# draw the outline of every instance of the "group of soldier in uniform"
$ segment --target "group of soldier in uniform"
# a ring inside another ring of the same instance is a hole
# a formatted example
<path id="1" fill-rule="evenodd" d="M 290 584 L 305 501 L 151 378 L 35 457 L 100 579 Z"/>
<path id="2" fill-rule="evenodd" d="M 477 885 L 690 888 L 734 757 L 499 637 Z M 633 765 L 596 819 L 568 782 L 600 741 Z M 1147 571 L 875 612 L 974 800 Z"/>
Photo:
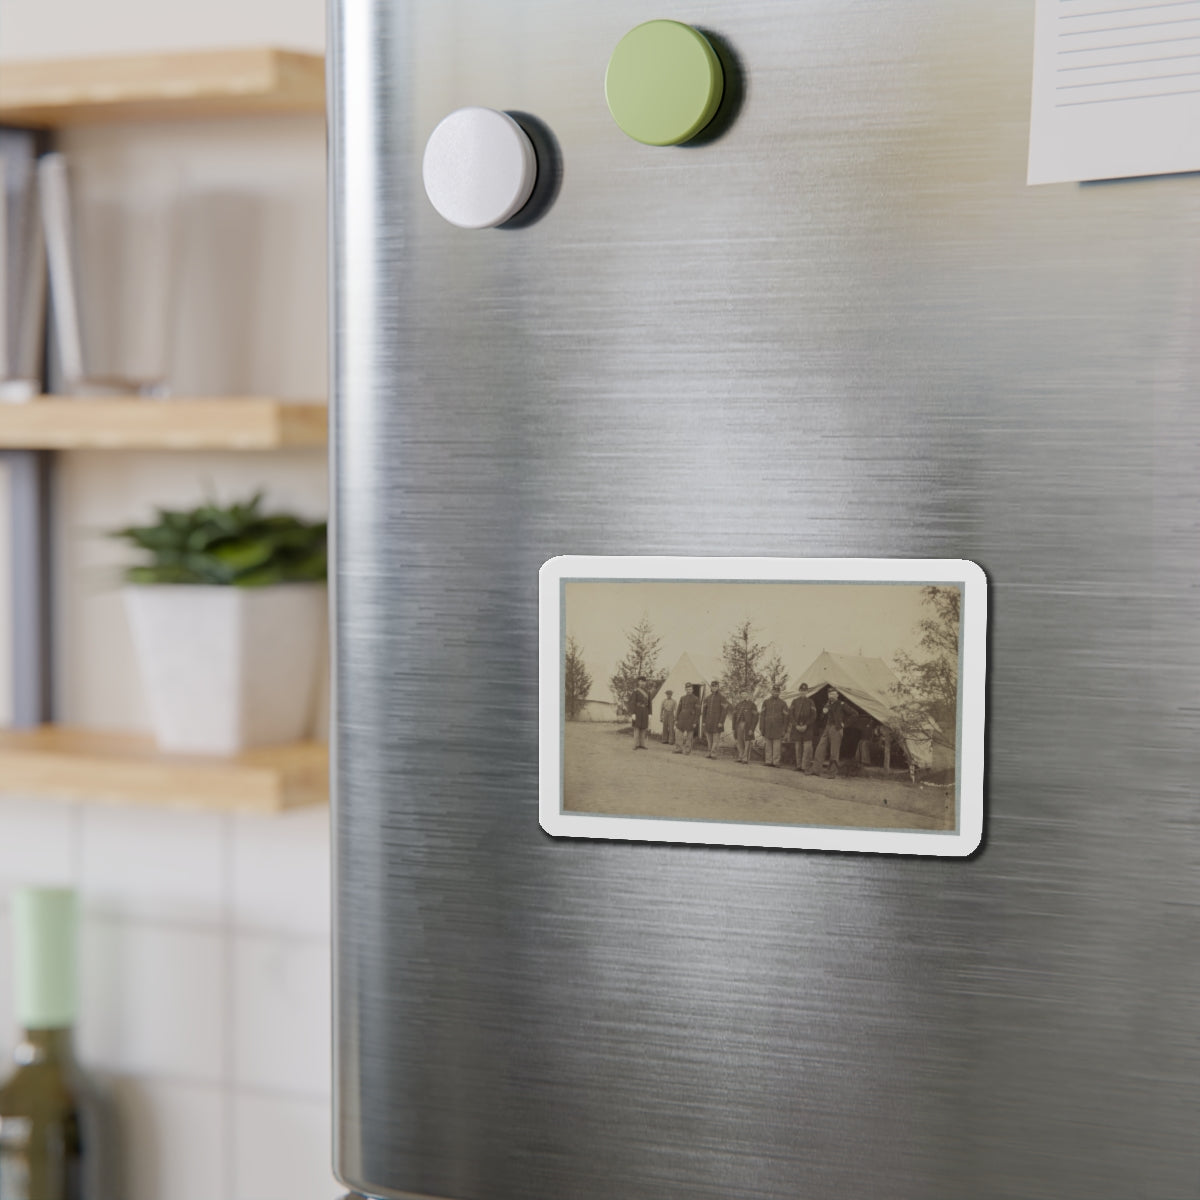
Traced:
<path id="1" fill-rule="evenodd" d="M 700 698 L 701 684 L 686 683 L 684 695 L 676 702 L 670 689 L 659 706 L 663 729 L 662 743 L 673 746 L 676 754 L 691 755 L 695 739 L 702 737 L 701 748 L 707 748 L 707 758 L 717 758 L 726 721 L 731 718 L 738 764 L 749 764 L 757 730 L 764 740 L 764 765 L 776 769 L 780 768 L 783 742 L 795 742 L 795 770 L 808 774 L 823 774 L 827 755 L 830 778 L 838 776 L 842 740 L 847 723 L 855 718 L 855 711 L 843 701 L 837 689 L 831 688 L 819 713 L 804 683 L 790 705 L 780 697 L 781 687 L 776 684 L 760 708 L 749 695 L 731 702 L 720 690 L 720 680 L 713 680 L 707 696 Z M 635 750 L 644 749 L 653 705 L 645 677 L 639 677 L 630 701 Z M 878 735 L 884 748 L 885 767 L 890 756 L 891 732 L 881 726 L 874 730 L 863 728 L 856 756 L 868 763 L 870 732 Z"/>

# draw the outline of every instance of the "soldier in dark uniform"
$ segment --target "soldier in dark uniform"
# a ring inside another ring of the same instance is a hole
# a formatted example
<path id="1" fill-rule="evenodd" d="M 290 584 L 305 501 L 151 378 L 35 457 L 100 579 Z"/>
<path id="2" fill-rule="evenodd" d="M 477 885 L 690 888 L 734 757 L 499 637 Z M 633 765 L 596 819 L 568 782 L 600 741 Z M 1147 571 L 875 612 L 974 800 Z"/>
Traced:
<path id="1" fill-rule="evenodd" d="M 703 729 L 708 738 L 709 750 L 707 757 L 716 758 L 719 753 L 722 732 L 727 714 L 728 708 L 725 697 L 720 694 L 718 680 L 712 680 L 710 695 L 704 700 L 702 713 Z"/>
<path id="2" fill-rule="evenodd" d="M 808 684 L 800 683 L 798 696 L 792 701 L 788 714 L 789 736 L 795 743 L 795 770 L 811 774 L 816 720 L 817 716 L 816 707 L 808 695 Z"/>
<path id="3" fill-rule="evenodd" d="M 692 751 L 693 740 L 700 717 L 700 699 L 695 693 L 695 684 L 686 683 L 684 696 L 680 699 L 676 714 L 676 732 L 677 744 L 674 752 L 690 755 Z"/>
<path id="4" fill-rule="evenodd" d="M 871 766 L 870 745 L 878 729 L 864 714 L 861 721 L 860 738 L 856 753 L 856 759 L 863 766 Z"/>
<path id="5" fill-rule="evenodd" d="M 841 743 L 848 710 L 841 700 L 838 690 L 830 688 L 827 702 L 822 711 L 825 722 L 816 751 L 814 767 L 817 774 L 822 774 L 826 747 L 829 747 L 830 757 L 831 777 L 837 778 Z"/>
<path id="6" fill-rule="evenodd" d="M 634 734 L 634 741 L 633 750 L 646 749 L 645 740 L 648 727 L 651 709 L 651 700 L 646 687 L 646 676 L 639 676 L 630 701 Z"/>
<path id="7" fill-rule="evenodd" d="M 748 764 L 750 750 L 753 745 L 754 733 L 758 718 L 757 706 L 751 697 L 746 696 L 735 707 L 733 713 L 733 723 L 738 763 Z"/>
<path id="8" fill-rule="evenodd" d="M 788 707 L 780 696 L 781 687 L 777 684 L 772 687 L 772 694 L 762 703 L 760 727 L 765 741 L 764 760 L 766 766 L 778 768 L 780 764 L 782 742 L 788 721 Z"/>

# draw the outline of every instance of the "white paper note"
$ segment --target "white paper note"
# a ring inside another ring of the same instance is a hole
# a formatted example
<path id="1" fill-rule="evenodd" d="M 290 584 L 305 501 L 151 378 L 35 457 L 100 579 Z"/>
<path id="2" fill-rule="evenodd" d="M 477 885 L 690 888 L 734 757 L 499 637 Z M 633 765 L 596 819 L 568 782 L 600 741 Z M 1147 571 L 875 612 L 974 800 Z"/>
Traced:
<path id="1" fill-rule="evenodd" d="M 1151 175 L 1200 170 L 1200 0 L 1037 0 L 1028 183 L 1036 184 Z"/>

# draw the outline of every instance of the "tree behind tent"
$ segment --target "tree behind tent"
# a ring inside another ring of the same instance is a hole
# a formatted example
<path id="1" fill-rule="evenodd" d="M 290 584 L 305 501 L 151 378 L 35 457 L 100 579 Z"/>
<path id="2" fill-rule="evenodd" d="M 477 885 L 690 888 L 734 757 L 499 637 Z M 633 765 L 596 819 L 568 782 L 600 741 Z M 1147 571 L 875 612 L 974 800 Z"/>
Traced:
<path id="1" fill-rule="evenodd" d="M 568 637 L 564 667 L 564 695 L 567 720 L 575 720 L 588 698 L 592 684 L 592 679 L 585 666 L 580 648 L 574 637 Z"/>
<path id="2" fill-rule="evenodd" d="M 956 741 L 959 639 L 961 617 L 961 590 L 955 587 L 931 585 L 922 588 L 922 601 L 929 613 L 918 623 L 919 643 L 924 655 L 920 660 L 900 651 L 896 656 L 897 684 L 892 688 L 897 730 L 910 741 L 926 741 L 954 752 Z"/>
<path id="3" fill-rule="evenodd" d="M 722 650 L 723 672 L 720 684 L 728 697 L 756 696 L 762 691 L 765 681 L 765 675 L 759 664 L 769 648 L 756 640 L 753 622 L 747 618 L 739 624 L 725 643 Z"/>
<path id="4" fill-rule="evenodd" d="M 647 616 L 643 615 L 637 624 L 627 632 L 628 648 L 626 656 L 618 665 L 614 674 L 610 679 L 610 686 L 616 702 L 618 716 L 629 716 L 632 710 L 632 697 L 639 675 L 646 676 L 646 692 L 652 700 L 666 678 L 666 672 L 660 670 L 658 660 L 661 638 L 657 636 Z"/>

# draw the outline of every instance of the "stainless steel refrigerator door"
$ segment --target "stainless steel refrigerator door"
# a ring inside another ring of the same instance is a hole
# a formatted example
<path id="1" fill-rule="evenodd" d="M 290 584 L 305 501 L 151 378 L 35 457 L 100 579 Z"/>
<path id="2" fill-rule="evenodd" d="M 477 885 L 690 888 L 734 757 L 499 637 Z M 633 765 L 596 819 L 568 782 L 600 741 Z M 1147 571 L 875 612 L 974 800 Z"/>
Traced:
<path id="1" fill-rule="evenodd" d="M 885 0 L 865 5 L 704 0 L 649 9 L 631 0 L 334 0 L 331 21 L 336 523 L 336 1128 L 340 1177 L 361 1193 L 501 1200 L 630 1200 L 1191 1196 L 1200 1193 L 1200 810 L 1198 586 L 1200 582 L 1200 183 L 1195 176 L 1030 190 L 1024 184 L 1032 38 L 1031 6 L 950 0 Z M 966 862 L 555 840 L 537 828 L 537 568 L 557 553 L 966 556 L 991 577 L 988 804 L 984 848 Z M 421 148 L 439 118 L 466 103 L 534 114 L 553 131 L 563 163 L 559 197 L 542 221 L 522 230 L 464 232 L 440 220 L 421 191 Z M 702 146 L 654 150 L 620 134 L 603 103 L 609 51 L 635 23 L 665 15 L 717 33 L 742 67 L 741 111 L 723 136 Z"/>

